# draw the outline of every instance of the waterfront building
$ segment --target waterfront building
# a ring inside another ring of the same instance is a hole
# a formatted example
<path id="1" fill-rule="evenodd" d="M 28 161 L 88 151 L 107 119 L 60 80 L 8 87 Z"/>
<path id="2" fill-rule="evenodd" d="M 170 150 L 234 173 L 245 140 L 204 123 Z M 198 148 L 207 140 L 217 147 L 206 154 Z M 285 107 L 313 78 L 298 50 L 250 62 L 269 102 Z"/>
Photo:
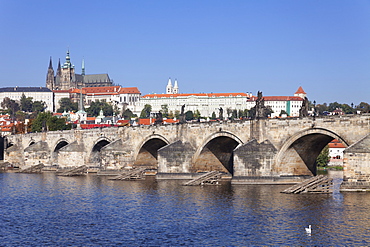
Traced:
<path id="1" fill-rule="evenodd" d="M 68 90 L 72 88 L 93 87 L 112 86 L 114 81 L 110 79 L 108 74 L 85 74 L 85 68 L 84 59 L 82 62 L 82 71 L 80 75 L 75 72 L 75 66 L 71 62 L 69 50 L 68 49 L 65 62 L 62 66 L 59 59 L 58 68 L 55 74 L 52 63 L 52 59 L 50 57 L 49 66 L 47 72 L 46 83 L 46 87 L 52 90 Z"/>
<path id="2" fill-rule="evenodd" d="M 270 107 L 273 112 L 274 113 L 271 113 L 270 117 L 279 117 L 282 111 L 286 112 L 287 116 L 294 117 L 298 117 L 299 115 L 299 111 L 302 106 L 304 100 L 307 95 L 304 90 L 300 86 L 294 95 L 295 96 L 263 96 L 265 106 Z M 255 96 L 251 96 L 247 101 L 247 109 L 250 109 L 256 105 L 257 97 Z"/>
<path id="3" fill-rule="evenodd" d="M 31 97 L 33 102 L 34 101 L 41 101 L 45 103 L 45 111 L 53 111 L 54 103 L 53 97 L 53 93 L 49 88 L 43 87 L 21 87 L 15 86 L 17 87 L 8 87 L 0 88 L 0 102 L 3 102 L 4 98 L 8 97 L 9 98 L 19 103 L 23 94 L 24 94 L 26 98 Z"/>

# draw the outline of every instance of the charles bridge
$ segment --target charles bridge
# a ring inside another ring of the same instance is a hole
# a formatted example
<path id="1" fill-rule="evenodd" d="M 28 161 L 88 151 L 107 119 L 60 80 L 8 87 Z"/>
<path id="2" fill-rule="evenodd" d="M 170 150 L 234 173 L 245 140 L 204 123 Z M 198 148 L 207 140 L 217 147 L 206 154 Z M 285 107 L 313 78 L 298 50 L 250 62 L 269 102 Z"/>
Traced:
<path id="1" fill-rule="evenodd" d="M 82 165 L 103 169 L 117 169 L 133 167 L 146 167 L 157 169 L 157 179 L 174 178 L 190 178 L 200 172 L 215 171 L 222 171 L 232 176 L 232 183 L 287 183 L 302 177 L 316 175 L 316 158 L 322 149 L 333 139 L 338 139 L 347 147 L 344 154 L 344 182 L 355 187 L 360 186 L 370 185 L 370 115 L 347 115 L 345 116 L 330 116 L 319 118 L 265 119 L 227 122 L 219 122 L 191 123 L 168 125 L 138 126 L 103 128 L 86 130 L 78 129 L 67 131 L 53 131 L 5 136 L 4 160 L 16 166 L 25 167 L 41 163 L 62 168 L 76 167 Z"/>

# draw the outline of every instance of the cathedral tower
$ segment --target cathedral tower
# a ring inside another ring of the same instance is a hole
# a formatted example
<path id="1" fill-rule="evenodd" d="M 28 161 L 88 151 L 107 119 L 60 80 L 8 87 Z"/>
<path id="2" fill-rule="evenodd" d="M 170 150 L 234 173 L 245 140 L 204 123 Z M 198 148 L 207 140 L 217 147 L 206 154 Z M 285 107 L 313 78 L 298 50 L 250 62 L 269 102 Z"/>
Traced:
<path id="1" fill-rule="evenodd" d="M 55 89 L 54 88 L 54 79 L 55 81 L 54 75 L 54 71 L 52 65 L 52 59 L 50 56 L 50 60 L 47 74 L 46 81 L 46 87 L 50 89 L 51 90 Z"/>

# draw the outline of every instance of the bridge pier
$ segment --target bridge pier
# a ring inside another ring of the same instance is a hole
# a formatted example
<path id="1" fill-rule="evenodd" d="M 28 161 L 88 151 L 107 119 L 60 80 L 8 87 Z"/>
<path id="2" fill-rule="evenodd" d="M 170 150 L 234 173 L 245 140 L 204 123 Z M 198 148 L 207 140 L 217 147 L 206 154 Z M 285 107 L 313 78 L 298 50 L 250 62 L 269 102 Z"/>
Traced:
<path id="1" fill-rule="evenodd" d="M 364 138 L 352 145 L 347 148 L 344 152 L 344 173 L 343 182 L 340 189 L 342 191 L 370 191 L 370 134 L 364 137 Z"/>

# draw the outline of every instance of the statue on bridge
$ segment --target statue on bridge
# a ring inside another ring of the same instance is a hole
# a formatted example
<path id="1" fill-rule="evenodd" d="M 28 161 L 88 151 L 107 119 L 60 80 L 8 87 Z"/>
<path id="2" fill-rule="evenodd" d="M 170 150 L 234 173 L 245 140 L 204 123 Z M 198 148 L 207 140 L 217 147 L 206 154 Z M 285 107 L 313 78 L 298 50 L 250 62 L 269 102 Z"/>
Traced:
<path id="1" fill-rule="evenodd" d="M 258 91 L 257 95 L 256 104 L 251 110 L 252 118 L 255 119 L 260 119 L 265 118 L 271 113 L 271 109 L 265 106 L 264 101 L 264 99 L 261 91 Z"/>
<path id="2" fill-rule="evenodd" d="M 219 109 L 219 119 L 222 120 L 223 120 L 223 109 L 221 106 Z"/>
<path id="3" fill-rule="evenodd" d="M 153 124 L 159 125 L 157 124 L 162 124 L 163 122 L 163 118 L 162 113 L 160 110 L 159 112 L 155 114 L 156 120 L 155 118 L 155 123 Z"/>
<path id="4" fill-rule="evenodd" d="M 185 123 L 186 122 L 184 110 L 185 110 L 185 105 L 186 104 L 182 105 L 181 109 L 180 118 L 180 123 Z"/>
<path id="5" fill-rule="evenodd" d="M 299 111 L 299 117 L 308 117 L 308 100 L 306 96 L 303 101 L 302 105 Z"/>

